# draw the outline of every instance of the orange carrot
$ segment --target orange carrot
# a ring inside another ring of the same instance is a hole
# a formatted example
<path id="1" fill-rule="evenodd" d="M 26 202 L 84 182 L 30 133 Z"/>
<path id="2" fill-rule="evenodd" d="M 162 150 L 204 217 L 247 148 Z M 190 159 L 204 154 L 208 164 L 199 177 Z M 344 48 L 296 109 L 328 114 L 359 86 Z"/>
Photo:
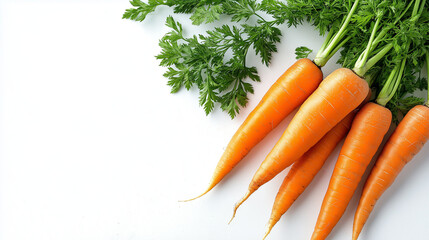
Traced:
<path id="1" fill-rule="evenodd" d="M 344 68 L 340 68 L 329 75 L 320 85 L 316 90 L 303 104 L 279 140 L 263 162 L 255 174 L 249 186 L 246 195 L 235 205 L 233 218 L 238 207 L 254 192 L 262 185 L 269 181 L 275 176 L 298 159 L 321 139 L 324 135 L 344 118 L 362 102 L 367 97 L 369 89 L 367 82 L 355 74 L 351 70 Z"/>
<path id="2" fill-rule="evenodd" d="M 348 115 L 322 138 L 322 139 L 293 164 L 290 170 L 284 180 L 279 190 L 274 203 L 269 221 L 267 225 L 267 230 L 264 239 L 270 232 L 274 225 L 278 222 L 280 218 L 291 206 L 300 195 L 304 192 L 306 188 L 312 181 L 315 176 L 320 170 L 329 156 L 338 144 L 346 135 L 351 127 L 353 119 L 357 111 L 356 109 Z M 366 98 L 357 109 L 359 109 L 367 103 L 369 102 L 372 94 L 370 89 Z"/>
<path id="3" fill-rule="evenodd" d="M 359 111 L 354 120 L 350 131 L 342 148 L 333 173 L 325 196 L 322 205 L 311 240 L 317 240 L 326 239 L 326 238 L 344 213 L 348 204 L 354 193 L 369 163 L 376 152 L 390 126 L 392 117 L 391 111 L 384 107 L 374 103 L 368 103 Z"/>
<path id="4" fill-rule="evenodd" d="M 286 212 L 295 201 L 304 191 L 322 167 L 329 156 L 338 144 L 346 135 L 350 128 L 356 111 L 353 111 L 324 136 L 321 140 L 308 151 L 296 162 L 292 166 L 284 180 L 279 190 L 274 203 L 264 239 L 269 233 L 273 227 L 279 220 L 282 215 Z"/>
<path id="5" fill-rule="evenodd" d="M 215 169 L 213 176 L 206 191 L 197 197 L 189 200 L 193 200 L 204 195 L 219 183 L 250 151 L 257 144 L 273 129 L 296 108 L 302 104 L 314 91 L 323 79 L 322 71 L 310 59 L 300 59 L 294 64 L 273 84 L 253 111 L 249 115 L 231 139 Z"/>
<path id="6" fill-rule="evenodd" d="M 389 188 L 403 167 L 419 152 L 422 147 L 429 139 L 429 108 L 422 105 L 418 105 L 409 111 L 390 137 L 369 176 L 364 186 L 358 207 L 355 214 L 353 228 L 353 240 L 357 239 L 374 206 L 385 190 Z"/>

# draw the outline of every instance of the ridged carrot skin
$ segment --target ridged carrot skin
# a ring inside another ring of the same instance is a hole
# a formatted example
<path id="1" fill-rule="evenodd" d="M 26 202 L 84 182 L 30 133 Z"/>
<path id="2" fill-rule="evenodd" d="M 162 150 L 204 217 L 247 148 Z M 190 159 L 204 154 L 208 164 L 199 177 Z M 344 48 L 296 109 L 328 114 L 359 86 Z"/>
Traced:
<path id="1" fill-rule="evenodd" d="M 378 149 L 391 124 L 392 115 L 390 111 L 386 108 L 374 103 L 368 103 L 358 112 L 354 120 L 350 131 L 341 150 L 339 157 L 336 164 L 326 193 L 319 214 L 311 240 L 325 240 L 342 216 L 360 181 L 368 165 Z"/>
<path id="2" fill-rule="evenodd" d="M 300 59 L 283 73 L 267 92 L 259 103 L 242 124 L 233 136 L 226 148 L 218 163 L 207 190 L 197 198 L 208 192 L 220 182 L 250 151 L 255 146 L 284 119 L 295 109 L 301 105 L 315 90 L 319 85 L 323 78 L 323 74 L 318 66 L 308 59 Z"/>
<path id="3" fill-rule="evenodd" d="M 329 156 L 351 128 L 352 122 L 356 112 L 354 111 L 348 115 L 322 138 L 321 140 L 302 156 L 299 160 L 294 163 L 284 180 L 279 190 L 274 202 L 270 218 L 267 227 L 267 231 L 264 238 L 268 235 L 274 225 L 278 222 L 281 217 L 291 206 L 295 201 L 304 191 L 322 167 Z"/>
<path id="4" fill-rule="evenodd" d="M 374 207 L 377 201 L 385 191 L 389 188 L 403 168 L 418 153 L 429 138 L 429 108 L 421 105 L 418 105 L 409 111 L 389 139 L 382 151 L 364 186 L 358 207 L 355 214 L 353 226 L 353 240 L 357 239 L 363 227 Z"/>
<path id="5" fill-rule="evenodd" d="M 336 70 L 323 80 L 319 87 L 316 90 L 302 105 L 279 140 L 260 166 L 249 185 L 247 194 L 235 205 L 234 212 L 246 199 L 262 185 L 269 181 L 279 173 L 296 161 L 313 146 L 330 130 L 363 102 L 368 95 L 369 89 L 367 82 L 348 69 L 341 68 Z"/>

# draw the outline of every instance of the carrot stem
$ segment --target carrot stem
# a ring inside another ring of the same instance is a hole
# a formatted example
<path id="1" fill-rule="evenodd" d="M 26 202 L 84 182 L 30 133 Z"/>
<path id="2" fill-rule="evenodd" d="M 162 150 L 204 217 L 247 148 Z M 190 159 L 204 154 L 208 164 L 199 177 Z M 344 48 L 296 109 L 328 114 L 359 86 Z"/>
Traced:
<path id="1" fill-rule="evenodd" d="M 375 36 L 375 34 L 377 31 L 382 17 L 380 16 L 379 16 L 373 28 L 372 33 L 368 42 L 367 49 L 364 51 L 363 60 L 364 63 L 367 62 L 369 56 L 370 50 L 373 44 Z"/>
<path id="2" fill-rule="evenodd" d="M 429 108 L 429 49 L 427 53 L 426 54 L 427 73 L 427 78 L 428 86 L 427 95 L 427 99 L 426 106 L 428 106 Z"/>
<path id="3" fill-rule="evenodd" d="M 405 57 L 400 64 L 397 64 L 390 74 L 388 79 L 384 85 L 377 98 L 376 102 L 381 105 L 384 106 L 390 101 L 396 92 L 398 88 L 402 78 L 405 67 L 406 59 Z"/>
<path id="4" fill-rule="evenodd" d="M 420 0 L 417 0 L 415 4 L 413 9 L 412 16 L 416 16 L 416 14 L 417 14 L 420 7 Z M 423 5 L 424 7 L 424 2 Z"/>
<path id="5" fill-rule="evenodd" d="M 322 50 L 323 48 L 324 50 L 329 43 L 331 39 L 334 34 L 334 28 L 331 28 L 328 33 L 322 45 L 319 50 L 318 55 Z"/>
<path id="6" fill-rule="evenodd" d="M 353 37 L 350 35 L 346 38 L 339 44 L 338 45 L 331 53 L 328 57 L 329 60 L 343 45 Z"/>
<path id="7" fill-rule="evenodd" d="M 342 40 L 342 38 L 347 34 L 345 34 L 348 30 L 347 28 L 355 11 L 356 10 L 360 0 L 355 0 L 355 1 L 346 18 L 338 32 L 335 35 L 334 34 L 332 40 L 330 35 L 328 35 L 325 42 L 322 47 L 321 47 L 314 60 L 314 61 L 318 66 L 323 67 L 327 62 L 335 53 L 339 48 L 338 49 L 338 44 L 345 44 Z"/>
<path id="8" fill-rule="evenodd" d="M 363 77 L 367 71 L 387 53 L 390 48 L 386 48 L 387 44 L 383 49 L 381 49 L 385 51 L 379 51 L 376 56 L 378 57 L 369 59 L 373 61 L 370 62 L 371 65 L 368 64 L 369 60 L 367 59 L 369 58 L 371 53 L 374 49 L 375 47 L 374 40 L 380 23 L 383 15 L 383 13 L 378 13 L 376 22 L 373 27 L 370 38 L 367 45 L 366 49 L 362 52 L 355 64 L 354 68 L 353 69 L 356 74 L 361 77 Z M 385 34 L 383 30 L 379 35 Z M 393 48 L 393 43 L 392 46 Z"/>
<path id="9" fill-rule="evenodd" d="M 368 60 L 363 69 L 363 72 L 358 74 L 362 74 L 363 77 L 369 69 L 370 69 L 380 60 L 392 49 L 393 45 L 393 43 L 388 43 L 390 44 L 387 44 L 372 57 Z"/>

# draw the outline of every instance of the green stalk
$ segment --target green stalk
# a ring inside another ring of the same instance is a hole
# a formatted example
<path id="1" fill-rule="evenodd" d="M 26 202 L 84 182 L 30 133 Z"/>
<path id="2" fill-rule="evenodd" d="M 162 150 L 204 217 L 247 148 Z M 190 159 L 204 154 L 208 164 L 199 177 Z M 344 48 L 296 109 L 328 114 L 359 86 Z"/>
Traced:
<path id="1" fill-rule="evenodd" d="M 407 56 L 406 54 L 400 65 L 399 62 L 390 74 L 387 80 L 379 94 L 376 100 L 377 103 L 384 106 L 390 101 L 395 94 L 400 84 L 402 78 L 406 62 Z M 413 21 L 417 21 L 420 16 L 425 5 L 425 0 L 416 0 L 413 10 L 411 18 Z M 411 43 L 412 42 L 408 42 L 406 46 L 405 53 L 409 54 L 408 53 Z M 429 93 L 428 96 L 429 98 Z"/>
<path id="2" fill-rule="evenodd" d="M 355 0 L 355 1 L 346 18 L 338 32 L 334 35 L 332 39 L 330 38 L 333 36 L 328 35 L 325 41 L 325 42 L 317 54 L 314 60 L 314 63 L 320 67 L 323 67 L 335 53 L 339 48 L 338 49 L 338 44 L 342 44 L 346 43 L 342 41 L 342 38 L 347 34 L 345 33 L 349 30 L 347 28 L 351 20 L 352 15 L 353 15 L 356 10 L 360 0 Z"/>
<path id="3" fill-rule="evenodd" d="M 428 85 L 427 96 L 428 94 L 427 99 L 426 106 L 428 106 L 429 108 L 429 50 L 426 54 L 426 58 L 427 70 L 427 76 L 428 74 L 427 79 Z"/>
<path id="4" fill-rule="evenodd" d="M 354 68 L 353 69 L 356 74 L 361 77 L 363 77 L 369 68 L 367 68 L 366 63 L 367 65 L 368 58 L 373 48 L 373 44 L 375 36 L 377 32 L 382 16 L 378 16 L 377 20 L 372 30 L 371 35 L 366 48 L 359 57 L 355 64 Z"/>
<path id="5" fill-rule="evenodd" d="M 363 60 L 362 60 L 364 63 L 367 62 L 370 53 L 370 49 L 372 48 L 375 35 L 375 34 L 377 31 L 382 17 L 380 16 L 377 20 L 374 26 L 373 31 L 370 37 L 370 39 L 368 43 L 368 47 L 364 54 Z"/>
<path id="6" fill-rule="evenodd" d="M 384 85 L 378 96 L 376 100 L 376 102 L 382 106 L 386 106 L 386 105 L 392 98 L 396 92 L 402 79 L 404 70 L 405 68 L 406 58 L 402 60 L 401 64 L 398 63 L 392 71 L 389 76 L 388 79 Z"/>
<path id="7" fill-rule="evenodd" d="M 363 77 L 368 71 L 370 69 L 380 60 L 393 48 L 393 43 L 388 43 L 390 44 L 387 44 L 372 57 L 368 60 L 364 66 L 358 69 L 354 69 L 355 73 L 359 76 Z"/>
<path id="8" fill-rule="evenodd" d="M 419 11 L 420 7 L 420 0 L 416 0 L 416 2 L 413 9 L 412 15 L 413 17 L 416 16 Z M 424 3 L 423 1 L 423 5 L 424 7 Z"/>
<path id="9" fill-rule="evenodd" d="M 328 57 L 328 59 L 332 58 L 333 55 L 346 43 L 348 43 L 346 42 L 352 38 L 352 36 L 350 35 L 340 43 L 338 45 L 332 52 Z"/>
<path id="10" fill-rule="evenodd" d="M 372 52 L 376 49 L 378 45 L 383 39 L 387 33 L 391 30 L 391 26 L 383 26 L 381 30 L 375 38 L 375 36 L 384 13 L 380 11 L 377 15 L 377 20 L 373 28 L 367 47 L 361 54 L 355 64 L 353 69 L 357 75 L 363 77 L 369 69 L 370 69 L 389 52 L 393 46 L 392 42 L 386 45 L 372 57 L 368 61 L 368 59 Z M 411 0 L 410 2 L 400 16 L 397 17 L 393 23 L 394 26 L 399 22 L 413 4 L 414 0 Z M 420 1 L 414 4 L 414 10 L 417 11 L 415 6 L 419 6 Z"/>
<path id="11" fill-rule="evenodd" d="M 418 14 L 419 16 L 419 18 L 424 10 L 424 8 L 426 0 L 423 0 Z"/>
<path id="12" fill-rule="evenodd" d="M 320 52 L 321 53 L 323 49 L 325 49 L 327 45 L 328 45 L 331 38 L 334 33 L 333 28 L 331 28 L 328 33 L 321 47 L 320 48 L 319 52 L 317 54 L 318 56 Z"/>

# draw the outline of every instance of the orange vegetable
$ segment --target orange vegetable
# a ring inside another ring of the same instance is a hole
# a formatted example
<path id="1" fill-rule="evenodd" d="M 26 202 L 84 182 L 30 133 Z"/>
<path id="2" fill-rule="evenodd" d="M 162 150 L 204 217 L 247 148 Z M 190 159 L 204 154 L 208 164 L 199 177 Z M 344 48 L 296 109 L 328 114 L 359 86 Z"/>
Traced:
<path id="1" fill-rule="evenodd" d="M 353 228 L 353 240 L 357 239 L 362 229 L 377 201 L 381 196 L 385 190 L 389 188 L 401 170 L 420 150 L 429 138 L 429 108 L 422 105 L 418 105 L 409 111 L 390 137 L 369 176 L 364 186 L 358 207 L 355 214 Z"/>
<path id="2" fill-rule="evenodd" d="M 206 191 L 197 197 L 189 200 L 193 200 L 204 195 L 219 183 L 250 151 L 257 144 L 286 117 L 296 108 L 302 104 L 318 86 L 323 78 L 322 70 L 309 59 L 300 59 L 294 64 L 273 84 L 253 111 L 249 115 L 231 139 L 215 169 L 213 176 Z"/>
<path id="3" fill-rule="evenodd" d="M 254 192 L 262 185 L 269 181 L 279 173 L 296 161 L 313 146 L 330 130 L 343 119 L 361 103 L 367 97 L 369 89 L 367 82 L 355 74 L 351 70 L 344 68 L 340 68 L 329 75 L 320 85 L 316 90 L 303 104 L 279 140 L 258 169 L 249 185 L 247 194 L 235 205 L 233 218 L 238 207 Z"/>
<path id="4" fill-rule="evenodd" d="M 367 167 L 382 141 L 390 126 L 392 117 L 391 111 L 384 107 L 374 103 L 368 103 L 359 111 L 354 120 L 350 131 L 342 148 L 333 173 L 325 196 L 322 205 L 311 240 L 321 240 L 326 238 L 332 230 L 343 214 L 359 183 Z"/>
<path id="5" fill-rule="evenodd" d="M 321 140 L 308 151 L 296 162 L 292 166 L 284 180 L 279 190 L 274 203 L 264 239 L 269 233 L 273 227 L 279 220 L 282 215 L 286 212 L 295 201 L 304 191 L 322 167 L 329 156 L 334 150 L 338 144 L 346 135 L 350 128 L 356 111 L 354 111 L 348 115 L 322 138 Z"/>

